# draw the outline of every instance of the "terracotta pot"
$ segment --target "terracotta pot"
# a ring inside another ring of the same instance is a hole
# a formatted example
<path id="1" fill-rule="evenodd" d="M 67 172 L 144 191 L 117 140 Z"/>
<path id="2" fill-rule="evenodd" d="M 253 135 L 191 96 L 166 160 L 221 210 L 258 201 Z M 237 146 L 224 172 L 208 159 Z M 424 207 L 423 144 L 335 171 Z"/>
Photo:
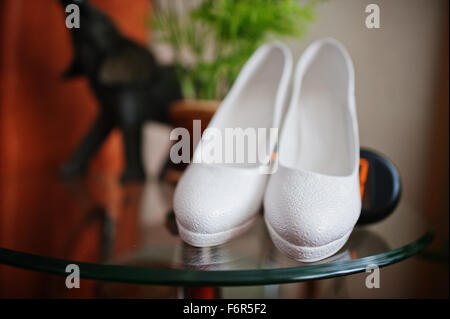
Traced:
<path id="1" fill-rule="evenodd" d="M 202 132 L 206 128 L 215 112 L 218 108 L 221 102 L 216 100 L 203 100 L 188 99 L 184 100 L 181 100 L 173 103 L 169 109 L 170 117 L 172 122 L 175 127 L 183 127 L 189 130 L 192 137 L 193 120 L 201 120 L 201 126 Z"/>
<path id="2" fill-rule="evenodd" d="M 207 127 L 212 117 L 220 105 L 221 101 L 215 100 L 205 100 L 185 99 L 173 103 L 169 109 L 169 113 L 171 121 L 174 127 L 182 127 L 188 130 L 191 138 L 190 143 L 191 157 L 192 157 L 195 145 L 193 145 L 193 120 L 201 120 L 201 133 Z M 184 169 L 187 165 L 182 163 L 174 165 L 166 171 L 166 178 L 169 182 L 176 183 L 179 179 Z"/>

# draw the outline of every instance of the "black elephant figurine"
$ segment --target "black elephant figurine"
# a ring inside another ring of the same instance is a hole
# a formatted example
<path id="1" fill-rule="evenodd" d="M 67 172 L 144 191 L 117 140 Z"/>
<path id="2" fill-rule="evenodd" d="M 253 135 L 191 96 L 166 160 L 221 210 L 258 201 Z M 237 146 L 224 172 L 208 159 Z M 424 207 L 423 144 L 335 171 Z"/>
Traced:
<path id="1" fill-rule="evenodd" d="M 70 160 L 61 167 L 60 174 L 64 177 L 74 177 L 82 175 L 86 170 L 90 159 L 114 127 L 119 127 L 123 133 L 126 164 L 124 171 L 121 177 L 121 182 L 145 180 L 145 174 L 142 161 L 142 126 L 144 122 L 150 120 L 168 123 L 168 108 L 170 103 L 181 98 L 180 86 L 173 67 L 159 65 L 149 50 L 122 35 L 109 18 L 99 10 L 95 8 L 86 0 L 58 0 L 65 10 L 67 5 L 74 3 L 79 7 L 80 27 L 70 29 L 74 52 L 74 58 L 72 64 L 63 75 L 64 80 L 79 76 L 87 77 L 89 84 L 99 103 L 100 107 L 98 115 L 89 131 Z"/>

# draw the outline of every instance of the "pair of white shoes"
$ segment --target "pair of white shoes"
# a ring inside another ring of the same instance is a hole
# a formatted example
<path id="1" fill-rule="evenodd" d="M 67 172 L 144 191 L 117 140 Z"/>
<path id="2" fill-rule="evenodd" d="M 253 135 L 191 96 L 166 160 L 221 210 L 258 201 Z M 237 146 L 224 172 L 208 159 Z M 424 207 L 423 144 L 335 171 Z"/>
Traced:
<path id="1" fill-rule="evenodd" d="M 359 184 L 359 143 L 354 91 L 354 71 L 350 56 L 341 44 L 332 39 L 324 39 L 313 43 L 307 48 L 298 62 L 292 79 L 293 60 L 290 50 L 282 43 L 272 43 L 264 45 L 257 50 L 245 65 L 229 94 L 223 102 L 208 126 L 220 129 L 229 128 L 282 128 L 277 145 L 271 143 L 271 156 L 277 155 L 277 171 L 272 174 L 262 174 L 259 166 L 191 163 L 177 185 L 174 198 L 174 209 L 180 236 L 186 243 L 199 247 L 219 245 L 244 232 L 250 227 L 264 200 L 264 218 L 271 237 L 276 247 L 296 260 L 310 262 L 325 258 L 337 252 L 347 241 L 360 215 L 361 203 Z"/>

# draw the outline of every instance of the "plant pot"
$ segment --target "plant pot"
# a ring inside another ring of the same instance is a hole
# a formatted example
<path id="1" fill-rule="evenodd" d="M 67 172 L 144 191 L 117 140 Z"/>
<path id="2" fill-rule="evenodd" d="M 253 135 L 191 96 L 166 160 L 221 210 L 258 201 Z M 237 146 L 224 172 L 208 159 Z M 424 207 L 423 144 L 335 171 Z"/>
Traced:
<path id="1" fill-rule="evenodd" d="M 215 100 L 206 100 L 184 99 L 186 100 L 175 101 L 169 108 L 169 115 L 173 126 L 185 128 L 189 131 L 190 137 L 190 155 L 192 159 L 193 152 L 196 146 L 193 142 L 193 120 L 201 120 L 201 133 L 205 130 L 214 114 L 220 105 L 221 101 Z M 176 183 L 181 175 L 182 171 L 188 166 L 184 163 L 172 164 L 170 168 L 168 168 L 166 175 L 166 179 L 174 183 Z"/>
<path id="2" fill-rule="evenodd" d="M 188 129 L 192 137 L 193 124 L 193 120 L 201 120 L 201 132 L 206 128 L 215 112 L 218 108 L 221 102 L 216 100 L 204 100 L 186 99 L 184 100 L 176 101 L 170 106 L 169 111 L 170 117 L 172 124 L 176 127 L 182 127 Z"/>

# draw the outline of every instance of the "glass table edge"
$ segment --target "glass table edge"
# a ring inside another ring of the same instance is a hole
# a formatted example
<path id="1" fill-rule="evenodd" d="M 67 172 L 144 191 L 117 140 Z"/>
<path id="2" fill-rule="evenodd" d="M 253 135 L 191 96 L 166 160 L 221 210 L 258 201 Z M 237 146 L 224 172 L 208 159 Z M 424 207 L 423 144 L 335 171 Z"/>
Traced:
<path id="1" fill-rule="evenodd" d="M 249 270 L 216 270 L 212 271 L 200 270 L 172 269 L 159 269 L 106 264 L 97 264 L 42 256 L 13 250 L 0 247 L 0 264 L 11 266 L 23 269 L 58 275 L 67 276 L 66 269 L 67 265 L 72 264 L 78 265 L 80 269 L 80 277 L 85 279 L 133 284 L 192 287 L 197 286 L 240 286 L 267 285 L 300 282 L 323 279 L 348 275 L 366 271 L 368 265 L 376 265 L 380 268 L 406 259 L 418 253 L 431 243 L 434 237 L 434 231 L 430 229 L 422 236 L 415 241 L 411 243 L 391 251 L 352 260 L 334 262 L 328 264 L 306 265 L 284 268 Z"/>

